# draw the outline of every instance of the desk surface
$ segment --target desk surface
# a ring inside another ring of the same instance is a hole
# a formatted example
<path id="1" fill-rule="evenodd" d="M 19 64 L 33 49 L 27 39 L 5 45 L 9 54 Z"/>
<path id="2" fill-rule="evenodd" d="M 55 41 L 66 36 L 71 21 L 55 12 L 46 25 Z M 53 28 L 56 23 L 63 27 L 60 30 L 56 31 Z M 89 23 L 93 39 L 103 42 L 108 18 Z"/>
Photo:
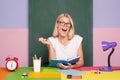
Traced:
<path id="1" fill-rule="evenodd" d="M 93 67 L 95 68 L 91 67 L 85 67 L 77 68 L 76 70 L 81 72 L 81 71 L 86 73 L 82 74 L 80 74 L 82 77 L 82 79 L 67 79 L 66 77 L 67 75 L 56 71 L 58 70 L 57 68 L 43 67 L 42 66 L 41 72 L 47 74 L 52 74 L 50 73 L 55 74 L 61 74 L 61 78 L 58 77 L 54 78 L 34 78 L 22 77 L 23 72 L 24 73 L 28 73 L 29 74 L 33 72 L 33 68 L 31 67 L 20 67 L 22 68 L 18 68 L 16 71 L 12 72 L 9 72 L 5 69 L 4 68 L 0 68 L 0 75 L 1 73 L 0 78 L 0 80 L 11 80 L 9 79 L 14 80 L 115 80 L 120 79 L 120 70 L 115 69 L 111 72 L 102 72 L 99 74 L 97 74 L 93 71 L 98 70 L 98 67 Z M 120 67 L 118 68 L 120 69 Z"/>

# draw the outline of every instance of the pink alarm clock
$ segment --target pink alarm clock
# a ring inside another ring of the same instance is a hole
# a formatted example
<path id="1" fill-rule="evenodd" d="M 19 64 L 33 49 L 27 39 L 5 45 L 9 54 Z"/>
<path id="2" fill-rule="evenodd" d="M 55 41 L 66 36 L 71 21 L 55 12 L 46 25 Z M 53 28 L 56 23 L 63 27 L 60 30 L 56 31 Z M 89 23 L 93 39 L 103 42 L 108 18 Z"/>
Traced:
<path id="1" fill-rule="evenodd" d="M 18 58 L 17 57 L 13 57 L 13 58 L 8 57 L 4 60 L 6 60 L 6 62 L 5 66 L 7 70 L 11 71 L 15 71 L 18 67 Z"/>

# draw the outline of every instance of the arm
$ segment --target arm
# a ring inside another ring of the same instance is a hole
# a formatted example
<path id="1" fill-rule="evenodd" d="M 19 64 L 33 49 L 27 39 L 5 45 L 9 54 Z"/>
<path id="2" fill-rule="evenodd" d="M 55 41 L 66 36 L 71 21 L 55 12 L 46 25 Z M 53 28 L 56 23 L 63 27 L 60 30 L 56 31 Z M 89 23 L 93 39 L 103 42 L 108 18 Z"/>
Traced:
<path id="1" fill-rule="evenodd" d="M 83 55 L 82 44 L 79 46 L 78 52 L 78 56 L 80 56 L 80 57 L 79 61 L 75 64 L 74 65 L 70 65 L 69 64 L 70 68 L 74 68 L 79 67 L 84 65 L 84 59 Z"/>
<path id="2" fill-rule="evenodd" d="M 58 67 L 63 69 L 76 68 L 84 65 L 84 61 L 82 48 L 82 44 L 81 44 L 78 49 L 78 56 L 80 56 L 80 58 L 78 62 L 76 64 L 72 65 L 68 63 L 68 65 L 66 66 L 61 63 L 58 63 L 57 65 Z"/>
<path id="3" fill-rule="evenodd" d="M 48 50 L 49 54 L 49 61 L 55 59 L 55 52 L 53 47 L 51 43 L 50 45 L 47 45 Z"/>
<path id="4" fill-rule="evenodd" d="M 51 42 L 47 39 L 43 38 L 39 38 L 39 40 L 37 41 L 39 41 L 43 44 L 47 46 L 49 54 L 49 61 L 53 59 L 55 59 L 55 52 Z"/>

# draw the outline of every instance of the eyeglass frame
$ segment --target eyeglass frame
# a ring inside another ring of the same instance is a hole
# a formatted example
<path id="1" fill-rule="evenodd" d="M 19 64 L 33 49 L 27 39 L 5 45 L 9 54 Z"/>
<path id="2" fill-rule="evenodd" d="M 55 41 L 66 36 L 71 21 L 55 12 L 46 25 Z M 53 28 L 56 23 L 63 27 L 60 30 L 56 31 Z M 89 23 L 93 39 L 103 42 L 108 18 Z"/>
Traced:
<path id="1" fill-rule="evenodd" d="M 66 24 L 67 27 L 71 27 L 72 26 L 71 23 L 66 23 L 63 21 L 57 21 L 58 24 L 59 22 L 61 26 L 65 26 Z"/>

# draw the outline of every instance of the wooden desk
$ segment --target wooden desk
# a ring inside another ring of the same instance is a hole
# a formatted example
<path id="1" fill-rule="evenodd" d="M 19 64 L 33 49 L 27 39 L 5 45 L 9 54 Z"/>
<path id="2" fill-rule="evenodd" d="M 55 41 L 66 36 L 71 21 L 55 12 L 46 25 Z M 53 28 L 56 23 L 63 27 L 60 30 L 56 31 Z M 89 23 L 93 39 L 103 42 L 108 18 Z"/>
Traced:
<path id="1" fill-rule="evenodd" d="M 4 68 L 0 68 L 0 80 L 116 80 L 120 79 L 120 70 L 117 69 L 115 69 L 111 72 L 102 72 L 99 74 L 94 73 L 93 70 L 96 70 L 100 67 L 85 67 L 77 68 L 78 71 L 84 71 L 85 73 L 86 74 L 81 74 L 82 78 L 83 79 L 67 79 L 66 76 L 68 76 L 62 73 L 60 73 L 55 71 L 59 69 L 56 68 L 42 67 L 41 72 L 44 73 L 48 74 L 53 73 L 51 74 L 56 74 L 58 77 L 54 78 L 48 78 L 50 77 L 46 78 L 34 78 L 22 77 L 23 72 L 24 73 L 28 73 L 29 75 L 32 71 L 33 73 L 33 68 L 31 67 L 22 67 L 18 69 L 14 72 L 9 72 L 5 69 Z M 61 78 L 59 78 L 59 74 L 58 76 L 57 73 L 60 74 L 61 74 Z M 3 74 L 6 73 L 7 73 L 7 75 Z M 118 68 L 120 69 L 120 67 Z"/>

